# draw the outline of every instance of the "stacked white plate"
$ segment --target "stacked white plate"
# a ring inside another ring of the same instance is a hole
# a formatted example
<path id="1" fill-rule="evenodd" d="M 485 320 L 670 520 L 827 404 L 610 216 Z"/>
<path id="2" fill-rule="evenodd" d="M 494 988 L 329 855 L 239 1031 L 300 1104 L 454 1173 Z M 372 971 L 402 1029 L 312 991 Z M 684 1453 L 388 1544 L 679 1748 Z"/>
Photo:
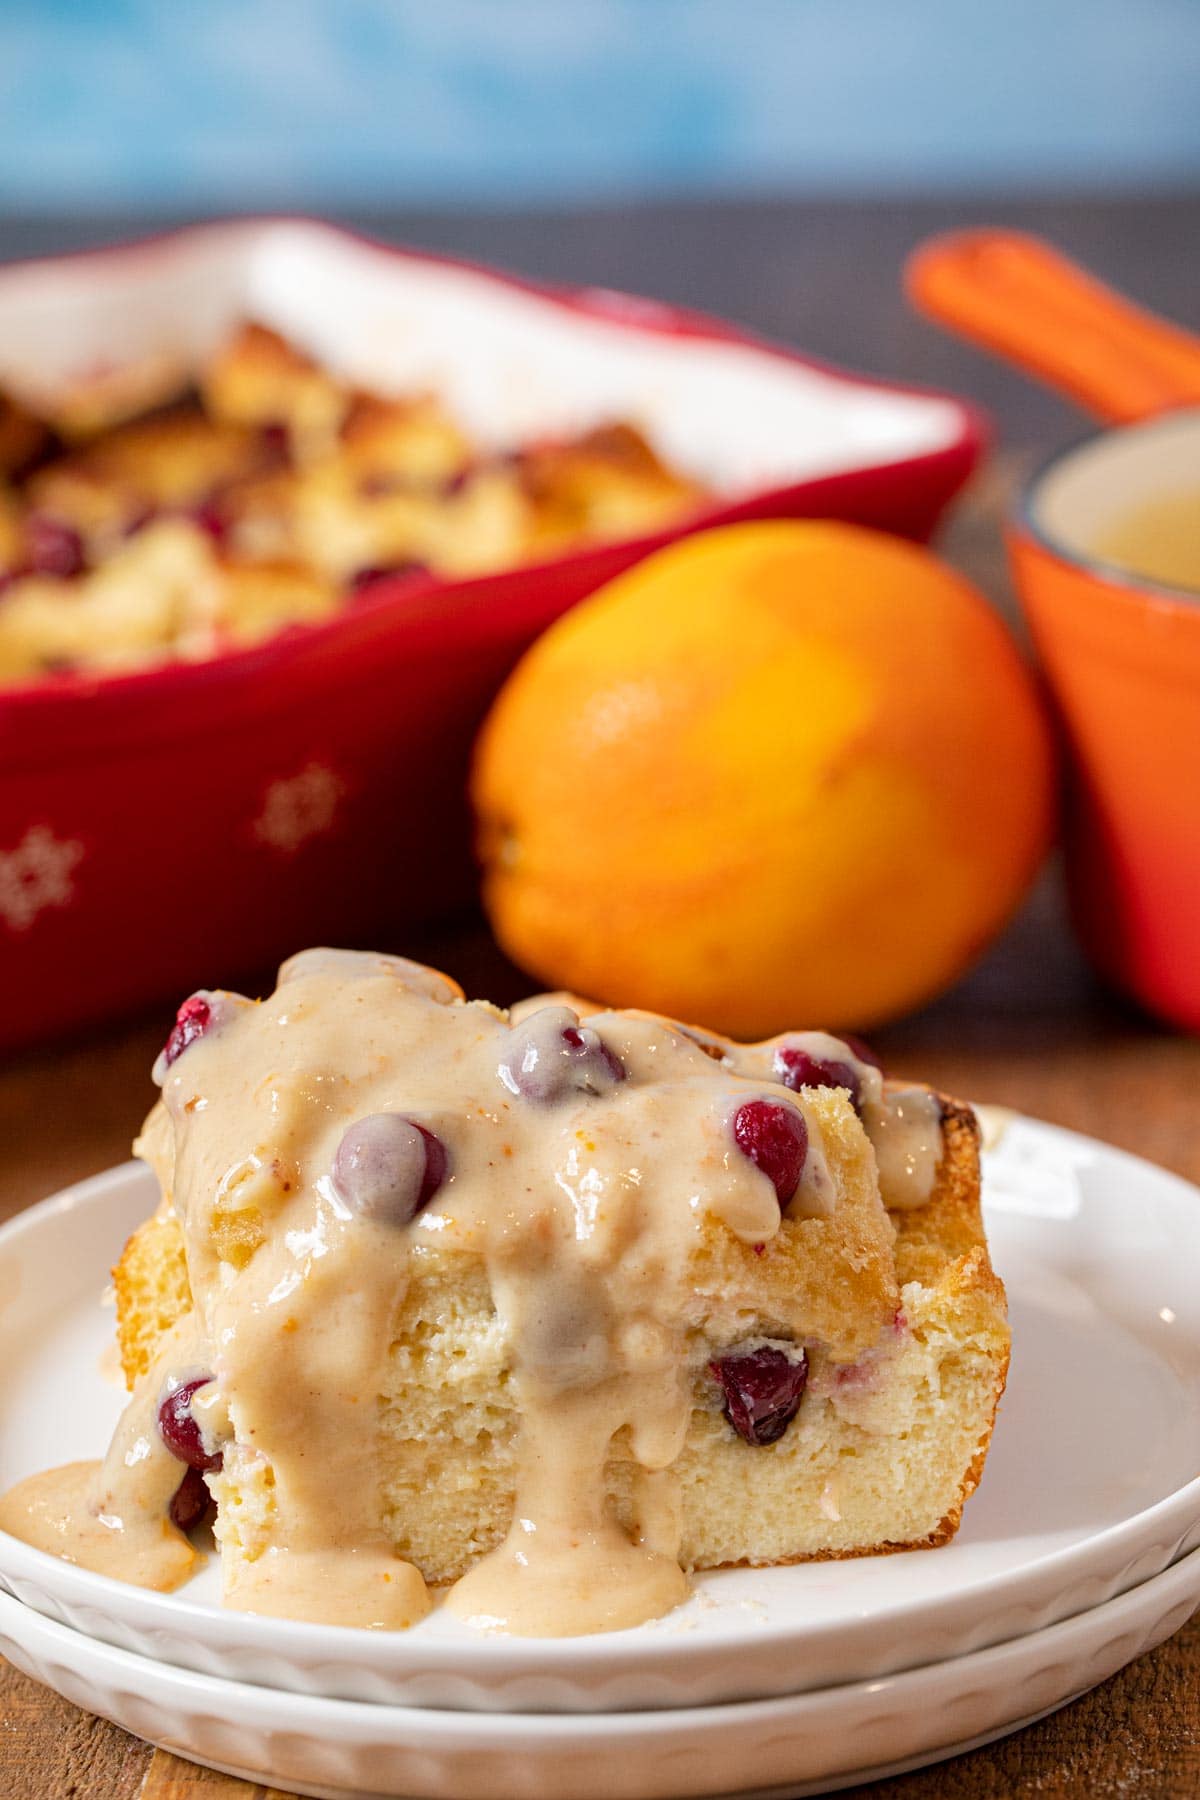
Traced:
<path id="1" fill-rule="evenodd" d="M 955 1543 L 935 1553 L 704 1575 L 679 1611 L 636 1630 L 579 1640 L 524 1640 L 478 1634 L 438 1612 L 408 1633 L 384 1635 L 274 1621 L 221 1611 L 214 1565 L 169 1597 L 122 1586 L 0 1537 L 0 1649 L 21 1668 L 84 1707 L 184 1756 L 303 1794 L 561 1800 L 820 1792 L 938 1759 L 1012 1730 L 1076 1697 L 1176 1630 L 1200 1603 L 1200 1191 L 1148 1164 L 1071 1133 L 1013 1117 L 990 1120 L 996 1140 L 986 1157 L 985 1204 L 994 1257 L 1009 1287 L 1015 1358 L 984 1481 Z M 150 1176 L 132 1163 L 71 1189 L 14 1220 L 0 1235 L 0 1486 L 41 1467 L 102 1453 L 123 1396 L 106 1374 L 112 1319 L 99 1302 L 115 1252 L 155 1199 Z"/>

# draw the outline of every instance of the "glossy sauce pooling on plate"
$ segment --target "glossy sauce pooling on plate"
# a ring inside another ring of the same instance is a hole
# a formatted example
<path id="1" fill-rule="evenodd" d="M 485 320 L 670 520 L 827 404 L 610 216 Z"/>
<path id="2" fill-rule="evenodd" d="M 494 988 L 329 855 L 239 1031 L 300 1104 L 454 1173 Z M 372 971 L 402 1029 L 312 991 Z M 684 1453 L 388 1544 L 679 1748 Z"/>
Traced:
<path id="1" fill-rule="evenodd" d="M 285 964 L 275 994 L 260 1004 L 223 992 L 192 997 L 155 1068 L 164 1093 L 145 1135 L 183 1229 L 194 1307 L 171 1332 L 126 1409 L 105 1462 L 32 1478 L 0 1502 L 0 1524 L 28 1541 L 125 1580 L 168 1589 L 187 1575 L 194 1554 L 184 1536 L 204 1472 L 269 1463 L 275 1510 L 271 1549 L 253 1561 L 238 1558 L 228 1600 L 248 1609 L 339 1624 L 400 1628 L 422 1616 L 430 1602 L 419 1571 L 396 1557 L 381 1515 L 378 1400 L 413 1261 L 428 1246 L 482 1256 L 516 1387 L 521 1421 L 516 1506 L 510 1536 L 450 1590 L 451 1610 L 518 1632 L 560 1634 L 628 1626 L 666 1611 L 685 1595 L 671 1467 L 683 1446 L 693 1405 L 688 1347 L 704 1317 L 688 1268 L 701 1226 L 715 1218 L 747 1245 L 768 1243 L 786 1216 L 829 1216 L 838 1198 L 804 1088 L 844 1085 L 878 1147 L 887 1205 L 928 1198 L 941 1148 L 937 1101 L 923 1090 L 886 1091 L 878 1070 L 838 1040 L 813 1033 L 742 1047 L 639 1013 L 579 1014 L 553 1000 L 513 1018 L 463 996 L 445 977 L 400 959 L 316 950 Z M 637 1543 L 609 1516 L 603 1472 L 613 1436 L 624 1430 L 637 1468 Z"/>

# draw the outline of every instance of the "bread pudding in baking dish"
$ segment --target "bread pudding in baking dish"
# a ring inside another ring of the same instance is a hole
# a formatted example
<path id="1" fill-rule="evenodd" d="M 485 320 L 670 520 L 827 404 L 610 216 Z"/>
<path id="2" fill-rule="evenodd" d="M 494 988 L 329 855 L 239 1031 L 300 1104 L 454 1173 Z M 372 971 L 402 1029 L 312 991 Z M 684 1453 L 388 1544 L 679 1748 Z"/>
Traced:
<path id="1" fill-rule="evenodd" d="M 664 464 L 635 425 L 611 421 L 574 436 L 483 451 L 436 398 L 427 394 L 388 397 L 343 382 L 263 324 L 248 323 L 194 373 L 194 386 L 175 392 L 164 377 L 67 395 L 54 418 L 40 417 L 0 393 L 0 682 L 78 668 L 117 671 L 254 644 L 286 626 L 329 617 L 381 575 L 459 578 L 488 573 L 601 541 L 652 533 L 702 504 L 704 490 Z"/>
<path id="2" fill-rule="evenodd" d="M 687 1571 L 938 1546 L 952 1536 L 984 1463 L 1009 1354 L 1004 1292 L 990 1265 L 980 1217 L 978 1131 L 971 1110 L 921 1087 L 887 1081 L 861 1048 L 817 1032 L 740 1045 L 648 1013 L 595 1010 L 567 996 L 544 996 L 504 1014 L 433 971 L 393 957 L 315 950 L 291 959 L 266 1001 L 215 991 L 185 1001 L 155 1071 L 163 1092 L 136 1146 L 160 1179 L 161 1205 L 131 1239 L 115 1272 L 121 1359 L 132 1394 L 106 1460 L 30 1478 L 0 1502 L 0 1524 L 36 1545 L 125 1579 L 167 1589 L 186 1578 L 198 1553 L 187 1535 L 214 1508 L 227 1604 L 279 1616 L 397 1629 L 422 1617 L 437 1586 L 456 1615 L 519 1633 L 556 1635 L 621 1628 L 665 1612 L 687 1595 Z"/>

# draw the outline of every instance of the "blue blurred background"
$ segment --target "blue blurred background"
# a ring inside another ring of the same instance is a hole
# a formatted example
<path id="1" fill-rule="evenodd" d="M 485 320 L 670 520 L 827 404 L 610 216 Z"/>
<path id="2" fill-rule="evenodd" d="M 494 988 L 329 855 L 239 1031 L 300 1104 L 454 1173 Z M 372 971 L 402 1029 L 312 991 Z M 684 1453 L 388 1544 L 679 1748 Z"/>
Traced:
<path id="1" fill-rule="evenodd" d="M 1112 191 L 1184 185 L 1200 176 L 1200 4 L 1195 0 L 28 0 L 0 0 L 0 208 L 11 215 L 278 207 L 521 206 L 681 194 Z"/>

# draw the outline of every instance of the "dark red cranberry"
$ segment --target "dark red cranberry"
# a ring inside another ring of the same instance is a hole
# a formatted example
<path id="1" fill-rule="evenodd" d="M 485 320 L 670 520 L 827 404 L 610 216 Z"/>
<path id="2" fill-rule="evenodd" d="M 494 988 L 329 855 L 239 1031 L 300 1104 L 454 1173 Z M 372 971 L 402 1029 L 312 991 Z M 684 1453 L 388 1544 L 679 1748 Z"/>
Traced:
<path id="1" fill-rule="evenodd" d="M 67 522 L 52 515 L 34 512 L 29 515 L 24 524 L 24 550 L 28 569 L 35 574 L 60 578 L 71 578 L 82 572 L 86 562 L 83 541 L 78 531 Z"/>
<path id="2" fill-rule="evenodd" d="M 512 1030 L 506 1052 L 497 1068 L 501 1080 L 511 1093 L 532 1101 L 548 1103 L 579 1093 L 600 1096 L 625 1079 L 625 1067 L 593 1028 L 581 1025 L 575 1013 L 568 1007 L 550 1006 L 542 1008 Z"/>
<path id="3" fill-rule="evenodd" d="M 778 1348 L 764 1346 L 753 1351 L 726 1356 L 710 1364 L 710 1370 L 724 1390 L 724 1416 L 740 1437 L 751 1446 L 764 1447 L 779 1441 L 798 1412 L 806 1386 L 808 1371 L 807 1357 L 803 1349 L 795 1357 Z"/>
<path id="4" fill-rule="evenodd" d="M 203 1375 L 187 1382 L 171 1391 L 161 1403 L 158 1412 L 158 1429 L 163 1441 L 171 1453 L 194 1470 L 207 1472 L 220 1470 L 223 1460 L 221 1452 L 211 1453 L 206 1450 L 199 1425 L 191 1409 L 191 1403 L 196 1391 L 212 1382 L 213 1376 Z"/>
<path id="5" fill-rule="evenodd" d="M 785 1209 L 800 1183 L 808 1148 L 808 1134 L 804 1118 L 795 1107 L 762 1100 L 750 1100 L 742 1104 L 734 1115 L 733 1132 L 738 1147 L 774 1185 L 781 1209 Z"/>
<path id="6" fill-rule="evenodd" d="M 348 1128 L 336 1151 L 331 1175 L 337 1192 L 350 1211 L 379 1223 L 401 1226 L 410 1222 L 431 1200 L 446 1180 L 449 1160 L 443 1143 L 432 1131 L 399 1113 L 379 1113 L 360 1119 Z"/>
<path id="7" fill-rule="evenodd" d="M 290 460 L 291 443 L 289 428 L 285 421 L 276 420 L 267 422 L 262 425 L 260 434 L 263 447 L 272 463 L 284 464 Z"/>
<path id="8" fill-rule="evenodd" d="M 218 547 L 223 545 L 228 535 L 229 523 L 225 515 L 214 501 L 208 501 L 187 509 L 184 516 L 201 531 Z"/>
<path id="9" fill-rule="evenodd" d="M 197 1039 L 205 1034 L 212 1022 L 213 1010 L 210 999 L 206 995 L 198 993 L 186 1000 L 178 1010 L 175 1023 L 168 1037 L 162 1053 L 163 1067 L 168 1068 Z"/>
<path id="10" fill-rule="evenodd" d="M 357 593 L 385 579 L 405 578 L 410 579 L 432 573 L 428 564 L 418 559 L 402 559 L 392 564 L 367 567 L 357 570 L 351 578 L 351 591 Z"/>
<path id="11" fill-rule="evenodd" d="M 861 1098 L 861 1084 L 857 1070 L 849 1063 L 839 1059 L 814 1056 L 797 1045 L 784 1044 L 777 1047 L 774 1058 L 774 1069 L 779 1080 L 791 1090 L 796 1091 L 803 1087 L 829 1087 L 846 1089 L 849 1093 L 852 1105 L 857 1109 Z"/>
<path id="12" fill-rule="evenodd" d="M 883 1072 L 883 1065 L 881 1059 L 863 1039 L 853 1034 L 847 1033 L 841 1033 L 842 1039 L 858 1060 L 868 1064 Z"/>
<path id="13" fill-rule="evenodd" d="M 172 1522 L 182 1531 L 187 1532 L 200 1523 L 210 1506 L 210 1494 L 202 1473 L 197 1468 L 188 1468 L 170 1503 L 169 1514 Z"/>

